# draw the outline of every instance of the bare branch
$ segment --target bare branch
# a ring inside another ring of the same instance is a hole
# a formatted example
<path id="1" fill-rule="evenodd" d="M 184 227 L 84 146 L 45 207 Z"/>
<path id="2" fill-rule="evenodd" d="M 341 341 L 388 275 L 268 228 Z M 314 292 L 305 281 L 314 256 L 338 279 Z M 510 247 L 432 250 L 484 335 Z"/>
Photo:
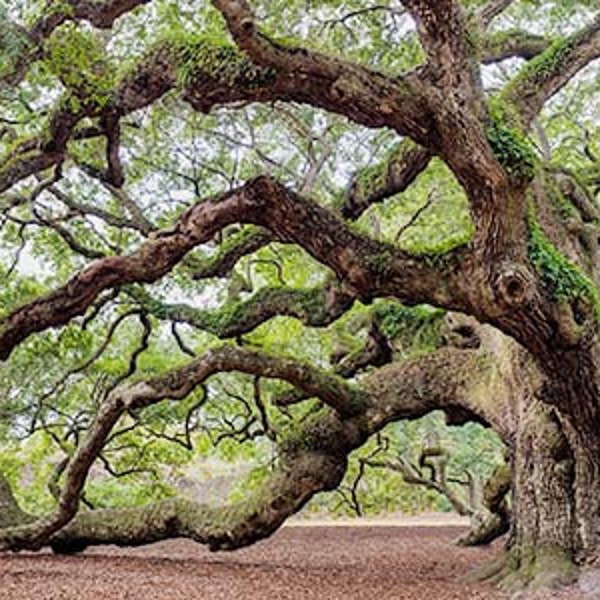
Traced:
<path id="1" fill-rule="evenodd" d="M 461 515 L 471 516 L 475 514 L 476 508 L 470 505 L 464 495 L 460 494 L 449 485 L 443 481 L 437 480 L 433 473 L 428 477 L 420 471 L 407 460 L 400 456 L 397 460 L 361 460 L 366 466 L 394 471 L 400 473 L 404 482 L 409 484 L 422 486 L 432 490 L 446 497 L 456 512 Z"/>
<path id="2" fill-rule="evenodd" d="M 75 375 L 83 372 L 100 359 L 110 344 L 113 338 L 115 333 L 121 324 L 130 317 L 141 314 L 139 310 L 132 310 L 122 314 L 108 326 L 104 339 L 98 347 L 85 361 L 68 371 L 46 391 L 43 395 L 38 398 L 38 404 L 41 405 L 48 399 L 54 395 L 67 384 L 68 380 Z"/>
<path id="3" fill-rule="evenodd" d="M 128 228 L 138 231 L 144 235 L 148 235 L 154 227 L 144 219 L 121 217 L 92 204 L 82 203 L 74 199 L 54 184 L 48 190 L 55 198 L 61 202 L 72 211 L 84 215 L 89 215 L 97 217 L 109 225 L 119 228 Z M 120 190 L 124 194 L 123 190 Z"/>
<path id="4" fill-rule="evenodd" d="M 427 211 L 433 204 L 437 198 L 435 190 L 432 190 L 428 195 L 425 201 L 411 216 L 407 222 L 398 230 L 395 237 L 396 241 L 399 241 L 406 231 L 412 227 L 418 221 L 425 211 Z"/>

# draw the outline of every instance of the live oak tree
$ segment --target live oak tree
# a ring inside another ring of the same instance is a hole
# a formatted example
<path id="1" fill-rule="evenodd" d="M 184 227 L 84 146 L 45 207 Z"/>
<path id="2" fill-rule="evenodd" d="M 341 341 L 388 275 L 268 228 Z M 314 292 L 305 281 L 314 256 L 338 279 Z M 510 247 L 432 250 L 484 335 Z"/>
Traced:
<path id="1" fill-rule="evenodd" d="M 49 546 L 70 553 L 97 543 L 142 544 L 174 536 L 190 537 L 215 549 L 234 549 L 269 535 L 317 493 L 340 486 L 350 455 L 390 423 L 442 410 L 451 425 L 473 421 L 491 427 L 507 445 L 512 499 L 510 534 L 505 555 L 488 572 L 510 586 L 567 583 L 598 560 L 600 542 L 600 459 L 598 241 L 597 59 L 600 55 L 600 15 L 596 2 L 413 0 L 398 2 L 247 2 L 240 0 L 183 3 L 154 0 L 69 1 L 11 6 L 2 23 L 2 107 L 0 183 L 4 254 L 0 350 L 5 438 L 43 429 L 64 457 L 48 477 L 56 503 L 39 519 L 20 509 L 6 480 L 1 480 L 0 548 L 16 550 Z M 216 379 L 235 372 L 241 390 L 218 397 L 246 408 L 246 419 L 229 420 L 226 436 L 267 441 L 276 451 L 266 477 L 238 503 L 219 508 L 176 496 L 135 508 L 95 510 L 84 488 L 96 460 L 119 476 L 110 456 L 144 455 L 144 435 L 188 448 Z M 424 448 L 421 469 L 401 461 L 387 466 L 375 455 L 363 457 L 363 465 L 392 467 L 452 497 L 443 466 L 443 449 Z M 489 480 L 482 509 L 485 518 L 474 538 L 487 540 L 507 528 L 506 470 Z M 425 352 L 408 353 L 393 345 L 402 330 L 437 314 L 441 333 Z M 351 329 L 363 332 L 363 347 L 343 348 Z"/>

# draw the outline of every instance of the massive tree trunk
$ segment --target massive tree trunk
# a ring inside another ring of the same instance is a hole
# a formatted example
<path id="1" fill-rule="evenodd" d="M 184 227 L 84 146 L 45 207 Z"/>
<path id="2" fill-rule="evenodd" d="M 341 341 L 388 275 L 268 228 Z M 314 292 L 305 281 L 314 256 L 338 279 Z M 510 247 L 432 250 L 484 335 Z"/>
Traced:
<path id="1" fill-rule="evenodd" d="M 459 0 L 402 0 L 414 23 L 423 52 L 423 62 L 392 76 L 313 51 L 269 40 L 244 0 L 212 0 L 225 21 L 235 47 L 191 37 L 158 42 L 107 90 L 70 89 L 54 108 L 47 126 L 25 127 L 0 163 L 0 194 L 54 167 L 58 181 L 71 145 L 81 134 L 106 137 L 107 165 L 95 178 L 121 189 L 125 173 L 119 161 L 119 120 L 175 91 L 196 111 L 245 103 L 297 102 L 338 114 L 370 128 L 389 128 L 404 139 L 380 175 L 354 186 L 340 213 L 289 189 L 271 176 L 259 175 L 237 188 L 190 206 L 170 227 L 157 231 L 142 213 L 134 210 L 128 226 L 144 234 L 145 241 L 116 255 L 112 245 L 103 253 L 70 242 L 75 252 L 96 259 L 56 290 L 26 303 L 0 318 L 0 362 L 29 337 L 101 307 L 107 291 L 135 301 L 143 315 L 190 324 L 224 338 L 239 337 L 275 315 L 291 315 L 312 326 L 328 325 L 355 302 L 391 298 L 409 305 L 425 303 L 472 315 L 483 323 L 475 346 L 442 349 L 417 361 L 382 367 L 353 385 L 305 364 L 231 346 L 208 350 L 186 366 L 142 383 L 113 387 L 69 458 L 55 511 L 36 521 L 19 509 L 5 480 L 0 480 L 0 548 L 17 550 L 48 545 L 69 552 L 96 543 L 140 544 L 182 534 L 219 549 L 233 549 L 270 534 L 314 494 L 340 484 L 349 454 L 391 421 L 421 416 L 432 410 L 444 410 L 452 424 L 474 419 L 496 429 L 511 450 L 513 474 L 513 523 L 501 576 L 507 585 L 545 585 L 572 581 L 579 565 L 595 564 L 600 546 L 600 370 L 596 361 L 600 318 L 597 209 L 572 177 L 562 181 L 539 157 L 526 135 L 545 103 L 579 71 L 600 56 L 600 14 L 567 37 L 555 41 L 540 39 L 523 49 L 514 31 L 502 35 L 502 43 L 486 29 L 513 2 L 492 0 L 470 13 Z M 292 436 L 278 438 L 280 464 L 270 483 L 255 500 L 217 511 L 177 499 L 135 510 L 77 512 L 89 469 L 122 416 L 161 401 L 182 399 L 214 373 L 231 371 L 282 379 L 298 388 L 293 402 L 317 396 L 325 408 L 314 420 L 303 423 Z M 218 314 L 158 303 L 131 285 L 152 284 L 170 273 L 192 251 L 237 223 L 265 228 L 215 261 L 226 271 L 240 258 L 273 241 L 296 244 L 332 272 L 325 290 L 267 290 Z M 439 256 L 414 254 L 349 226 L 343 218 L 356 218 L 370 205 L 408 188 L 434 155 L 449 167 L 467 197 L 474 230 L 471 242 Z M 83 20 L 102 28 L 146 0 L 106 0 L 101 7 L 75 1 L 45 15 L 27 35 L 28 41 L 6 82 L 16 87 L 39 57 L 44 40 L 64 22 Z M 530 59 L 501 91 L 484 90 L 480 64 L 507 55 Z M 67 241 L 72 239 L 69 229 L 32 209 L 33 225 L 53 228 Z M 32 203 L 51 181 L 34 190 L 31 197 L 12 196 L 3 211 Z M 569 221 L 551 206 L 556 191 L 571 207 Z M 389 358 L 389 348 L 368 358 L 379 366 Z M 82 123 L 97 119 L 100 126 L 87 133 Z"/>
<path id="2" fill-rule="evenodd" d="M 566 434 L 560 417 L 554 409 L 534 401 L 526 410 L 525 422 L 520 426 L 515 442 L 513 492 L 513 525 L 504 562 L 498 574 L 507 588 L 518 588 L 530 584 L 534 587 L 554 586 L 572 583 L 578 577 L 578 568 L 598 565 L 598 534 L 600 527 L 600 514 L 598 510 L 598 491 L 600 483 L 597 477 L 600 455 L 596 449 L 575 446 Z"/>
<path id="3" fill-rule="evenodd" d="M 588 411 L 582 411 L 579 403 L 581 388 L 568 380 L 559 381 L 542 375 L 534 386 L 527 385 L 520 402 L 519 415 L 512 445 L 512 526 L 504 556 L 482 572 L 483 576 L 492 576 L 509 589 L 518 589 L 524 586 L 538 587 L 553 587 L 572 583 L 579 577 L 579 568 L 598 566 L 600 531 L 600 434 L 597 419 L 593 420 Z M 584 405 L 592 406 L 592 400 L 588 397 Z M 524 381 L 532 382 L 530 374 Z"/>
<path id="4" fill-rule="evenodd" d="M 563 430 L 559 417 L 554 409 L 533 398 L 524 407 L 515 440 L 514 459 L 515 476 L 513 481 L 514 523 L 509 544 L 509 567 L 512 572 L 506 581 L 507 585 L 521 585 L 530 581 L 535 585 L 543 585 L 556 582 L 570 583 L 575 572 L 574 565 L 577 556 L 576 507 L 573 501 L 574 471 L 574 457 Z"/>

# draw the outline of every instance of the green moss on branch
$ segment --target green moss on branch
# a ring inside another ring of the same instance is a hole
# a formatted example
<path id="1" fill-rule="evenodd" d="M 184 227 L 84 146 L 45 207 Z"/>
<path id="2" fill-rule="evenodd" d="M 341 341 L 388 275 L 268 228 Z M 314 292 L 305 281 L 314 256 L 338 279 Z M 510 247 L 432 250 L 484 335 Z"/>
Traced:
<path id="1" fill-rule="evenodd" d="M 512 123 L 509 109 L 498 100 L 490 102 L 490 123 L 486 131 L 487 137 L 493 152 L 510 177 L 525 182 L 531 181 L 535 174 L 537 159 L 533 145 L 529 139 Z"/>
<path id="2" fill-rule="evenodd" d="M 261 86 L 268 85 L 273 79 L 276 73 L 273 69 L 260 67 L 253 63 L 233 45 L 224 42 L 220 39 L 203 35 L 179 33 L 161 40 L 160 44 L 168 49 L 176 59 L 177 67 L 177 76 L 179 84 L 184 87 L 200 79 L 206 77 L 226 83 L 232 86 L 239 85 L 244 87 Z"/>
<path id="3" fill-rule="evenodd" d="M 537 92 L 538 88 L 550 77 L 555 73 L 563 69 L 565 62 L 568 61 L 575 45 L 575 40 L 572 38 L 563 38 L 555 41 L 543 52 L 528 62 L 511 82 L 504 92 L 504 97 L 511 97 L 516 95 L 523 97 Z"/>
<path id="4" fill-rule="evenodd" d="M 541 280 L 542 284 L 554 299 L 558 301 L 570 301 L 578 299 L 585 300 L 592 308 L 596 322 L 600 324 L 600 298 L 597 290 L 592 280 L 588 277 L 573 263 L 566 258 L 552 243 L 544 233 L 531 214 L 529 220 L 529 229 L 528 252 L 530 260 Z"/>
<path id="5" fill-rule="evenodd" d="M 69 99 L 70 107 L 76 113 L 80 108 L 82 103 L 101 108 L 107 105 L 111 100 L 114 89 L 114 71 L 109 64 L 107 55 L 102 44 L 97 36 L 80 28 L 77 24 L 69 23 L 56 31 L 47 41 L 45 45 L 45 56 L 44 65 L 49 72 L 58 77 L 70 93 Z"/>

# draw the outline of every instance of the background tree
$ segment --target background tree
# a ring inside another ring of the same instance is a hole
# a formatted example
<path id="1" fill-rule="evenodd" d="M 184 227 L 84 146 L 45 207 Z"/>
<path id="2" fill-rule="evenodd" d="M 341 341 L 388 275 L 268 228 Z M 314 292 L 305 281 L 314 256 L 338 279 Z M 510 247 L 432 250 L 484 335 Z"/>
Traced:
<path id="1" fill-rule="evenodd" d="M 597 58 L 600 54 L 600 16 L 595 2 L 409 0 L 368 5 L 356 2 L 253 2 L 222 0 L 186 4 L 157 0 L 70 0 L 56 4 L 11 3 L 2 20 L 2 114 L 0 180 L 4 280 L 0 329 L 6 474 L 13 484 L 20 478 L 18 453 L 10 452 L 10 441 L 37 438 L 32 450 L 59 456 L 41 474 L 53 498 L 39 519 L 20 509 L 4 479 L 1 548 L 53 548 L 67 553 L 100 543 L 138 544 L 184 535 L 219 549 L 240 547 L 270 534 L 317 493 L 341 486 L 350 453 L 374 438 L 357 463 L 359 470 L 382 466 L 383 429 L 390 423 L 442 410 L 451 425 L 474 421 L 492 428 L 507 446 L 512 470 L 512 527 L 505 558 L 491 570 L 509 585 L 564 583 L 597 559 L 600 542 L 600 421 L 598 413 L 598 239 Z M 171 496 L 163 484 L 137 499 L 150 502 L 134 509 L 98 508 L 113 491 L 86 481 L 96 460 L 117 480 L 164 481 L 165 469 L 176 470 L 206 437 L 225 448 L 235 440 L 271 459 L 240 502 L 224 508 Z M 444 448 L 425 443 L 416 466 L 402 456 L 391 466 L 458 501 L 448 484 Z M 472 536 L 486 540 L 506 528 L 505 475 L 490 481 L 482 510 L 484 527 Z M 405 344 L 425 327 L 435 333 L 426 344 Z"/>

